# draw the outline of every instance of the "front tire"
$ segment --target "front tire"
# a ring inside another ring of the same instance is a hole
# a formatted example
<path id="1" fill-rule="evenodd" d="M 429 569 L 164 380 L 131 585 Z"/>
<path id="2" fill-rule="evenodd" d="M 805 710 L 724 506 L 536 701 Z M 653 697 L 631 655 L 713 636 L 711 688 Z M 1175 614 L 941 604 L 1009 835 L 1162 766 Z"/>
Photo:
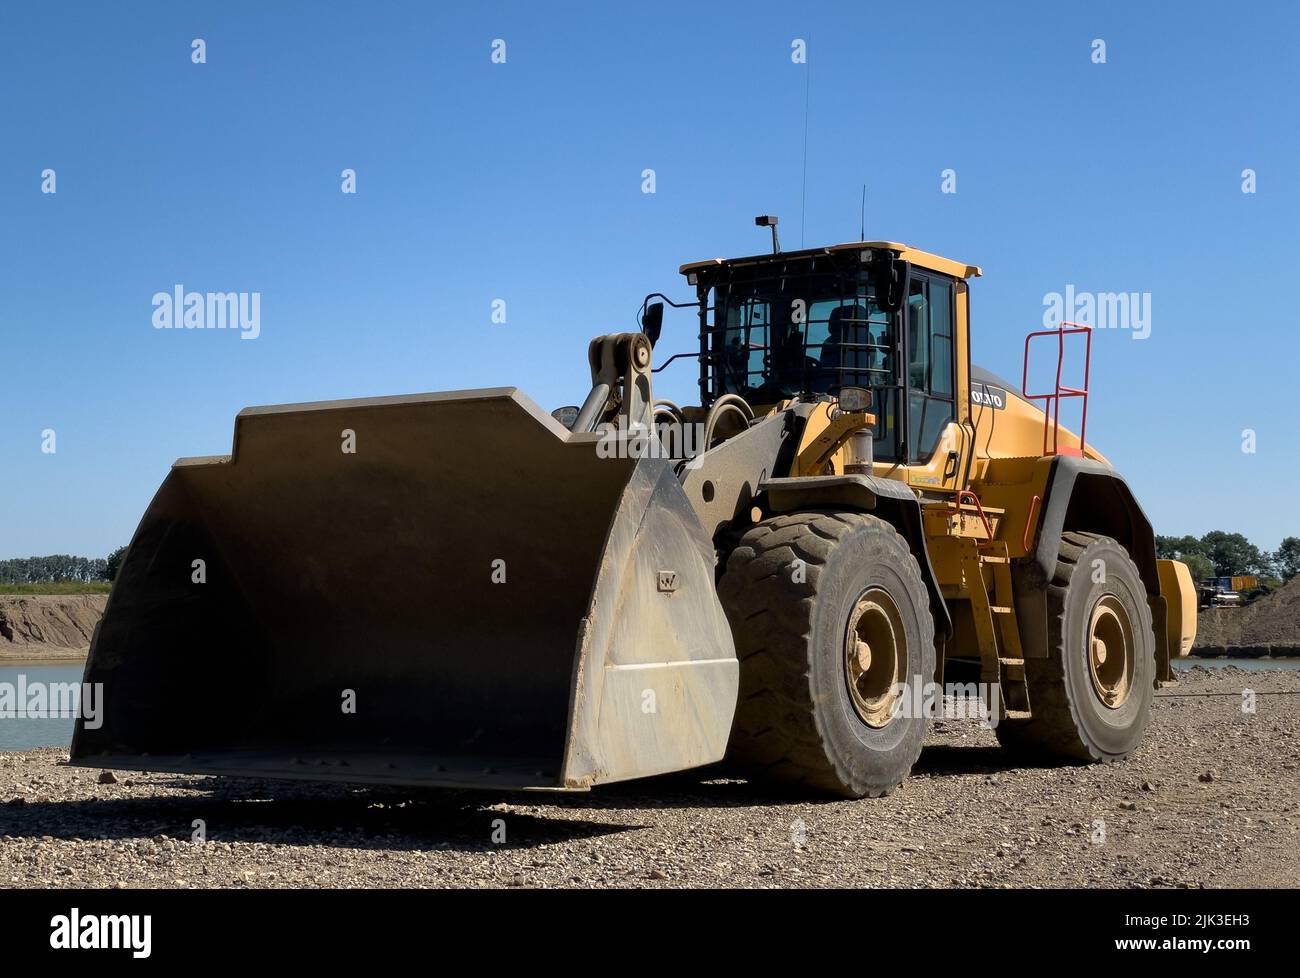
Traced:
<path id="1" fill-rule="evenodd" d="M 917 760 L 930 722 L 926 710 L 900 709 L 922 699 L 912 695 L 900 704 L 899 686 L 932 683 L 935 670 L 934 625 L 919 565 L 901 536 L 884 520 L 856 512 L 814 511 L 773 517 L 750 528 L 732 553 L 718 591 L 730 621 L 740 664 L 740 693 L 727 756 L 752 777 L 772 783 L 853 798 L 885 795 L 901 783 Z"/>
<path id="2" fill-rule="evenodd" d="M 1063 533 L 1055 576 L 1048 586 L 1048 656 L 1024 659 L 1032 717 L 1026 720 L 1005 720 L 996 727 L 1001 744 L 1023 754 L 1105 763 L 1125 759 L 1139 745 L 1148 724 L 1154 694 L 1155 638 L 1145 584 L 1129 554 L 1115 539 L 1090 533 Z"/>

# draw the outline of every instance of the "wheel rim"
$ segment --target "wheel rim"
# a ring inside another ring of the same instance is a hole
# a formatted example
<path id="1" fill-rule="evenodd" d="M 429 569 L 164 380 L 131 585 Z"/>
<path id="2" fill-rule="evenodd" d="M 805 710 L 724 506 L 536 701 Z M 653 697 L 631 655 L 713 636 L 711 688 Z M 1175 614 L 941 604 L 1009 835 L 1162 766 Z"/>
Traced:
<path id="1" fill-rule="evenodd" d="M 1088 656 L 1093 689 L 1100 701 L 1109 709 L 1118 709 L 1124 704 L 1131 690 L 1135 659 L 1132 625 L 1127 610 L 1115 595 L 1105 595 L 1095 604 L 1091 615 L 1088 636 Z"/>
<path id="2" fill-rule="evenodd" d="M 907 671 L 907 651 L 905 631 L 896 604 L 888 592 L 880 588 L 870 588 L 859 597 L 850 616 L 844 642 L 845 679 L 851 701 L 860 719 L 872 728 L 881 728 L 891 723 L 899 696 L 898 687 Z"/>

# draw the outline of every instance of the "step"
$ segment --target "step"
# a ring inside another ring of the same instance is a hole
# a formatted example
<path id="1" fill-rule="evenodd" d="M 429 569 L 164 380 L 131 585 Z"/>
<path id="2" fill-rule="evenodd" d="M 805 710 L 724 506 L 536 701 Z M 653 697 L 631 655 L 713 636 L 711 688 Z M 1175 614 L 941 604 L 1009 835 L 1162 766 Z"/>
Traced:
<path id="1" fill-rule="evenodd" d="M 1023 682 L 1025 678 L 1024 663 L 1023 659 L 1014 659 L 1000 658 L 999 662 L 1003 679 L 1009 679 Z"/>

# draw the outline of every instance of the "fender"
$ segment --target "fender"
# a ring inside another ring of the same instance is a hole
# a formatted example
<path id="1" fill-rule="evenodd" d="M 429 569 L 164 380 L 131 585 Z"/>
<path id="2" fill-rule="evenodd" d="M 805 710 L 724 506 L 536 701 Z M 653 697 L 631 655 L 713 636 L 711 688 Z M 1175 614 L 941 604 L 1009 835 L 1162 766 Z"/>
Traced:
<path id="1" fill-rule="evenodd" d="M 891 524 L 904 537 L 918 562 L 928 594 L 937 636 L 950 639 L 953 633 L 952 622 L 933 570 L 924 533 L 919 500 L 907 486 L 898 481 L 862 475 L 843 475 L 769 479 L 759 484 L 759 491 L 766 494 L 768 508 L 775 513 L 821 508 L 840 508 L 873 513 Z"/>
<path id="2" fill-rule="evenodd" d="M 1069 531 L 1091 532 L 1110 536 L 1126 548 L 1137 567 L 1146 588 L 1156 640 L 1157 682 L 1173 681 L 1169 643 L 1169 613 L 1166 595 L 1162 594 L 1152 526 L 1123 477 L 1108 465 L 1091 459 L 1063 456 L 1056 458 L 1047 482 L 1038 529 L 1037 545 L 1021 564 L 1016 587 L 1016 608 L 1026 657 L 1040 657 L 1047 654 L 1046 593 L 1043 585 L 1054 577 L 1062 533 Z"/>
<path id="3" fill-rule="evenodd" d="M 1037 543 L 1032 559 L 1047 581 L 1055 572 L 1061 534 L 1071 530 L 1104 534 L 1115 539 L 1126 548 L 1137 565 L 1150 596 L 1159 596 L 1160 587 L 1156 561 L 1154 534 L 1150 523 L 1122 476 L 1106 464 L 1089 459 L 1061 456 L 1056 458 L 1044 496 Z"/>

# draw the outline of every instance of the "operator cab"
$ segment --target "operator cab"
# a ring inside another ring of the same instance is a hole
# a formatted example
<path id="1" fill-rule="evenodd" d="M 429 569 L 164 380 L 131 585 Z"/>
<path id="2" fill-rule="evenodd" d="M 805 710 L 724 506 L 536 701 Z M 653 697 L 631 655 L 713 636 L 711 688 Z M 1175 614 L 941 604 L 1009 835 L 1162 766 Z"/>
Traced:
<path id="1" fill-rule="evenodd" d="M 912 463 L 928 458 L 946 425 L 957 419 L 957 357 L 966 355 L 964 340 L 958 347 L 957 296 L 965 290 L 965 279 L 981 274 L 978 268 L 925 253 L 894 242 L 855 242 L 831 247 L 682 265 L 681 271 L 696 289 L 700 318 L 701 399 L 705 407 L 724 394 L 737 394 L 753 405 L 772 405 L 784 400 L 836 395 L 841 387 L 866 387 L 873 393 L 875 456 L 881 461 Z"/>

